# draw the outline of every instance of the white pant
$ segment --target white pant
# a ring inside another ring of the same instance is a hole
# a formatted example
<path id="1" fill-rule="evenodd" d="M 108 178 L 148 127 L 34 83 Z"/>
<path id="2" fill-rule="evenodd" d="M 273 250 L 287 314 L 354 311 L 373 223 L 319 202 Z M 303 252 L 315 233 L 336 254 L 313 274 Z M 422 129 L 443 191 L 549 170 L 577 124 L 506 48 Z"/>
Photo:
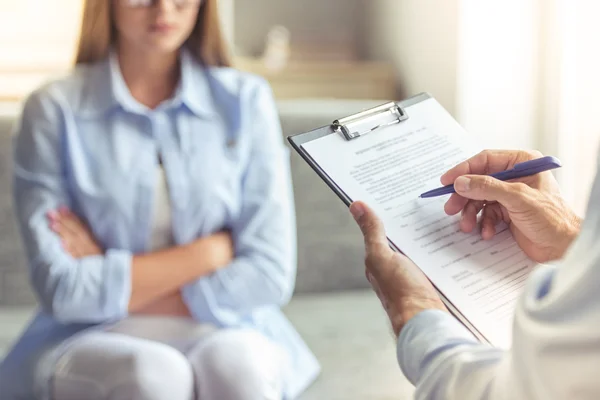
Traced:
<path id="1" fill-rule="evenodd" d="M 207 332 L 196 324 L 191 330 L 160 317 L 149 324 L 155 327 L 145 335 L 133 332 L 131 328 L 136 325 L 146 328 L 151 327 L 138 321 L 123 328 L 110 331 L 89 333 L 75 340 L 58 362 L 53 375 L 53 400 L 257 400 L 281 399 L 283 390 L 283 373 L 287 365 L 287 358 L 281 349 L 254 330 L 214 330 Z M 155 329 L 160 325 L 160 333 Z M 133 334 L 123 333 L 129 330 Z"/>

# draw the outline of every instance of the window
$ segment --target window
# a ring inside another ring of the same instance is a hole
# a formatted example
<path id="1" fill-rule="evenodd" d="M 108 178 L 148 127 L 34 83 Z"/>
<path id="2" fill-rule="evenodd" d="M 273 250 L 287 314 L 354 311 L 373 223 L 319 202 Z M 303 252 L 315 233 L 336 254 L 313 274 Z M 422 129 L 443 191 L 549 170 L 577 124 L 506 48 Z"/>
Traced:
<path id="1" fill-rule="evenodd" d="M 0 101 L 19 101 L 32 90 L 48 79 L 69 69 L 72 63 L 77 42 L 83 1 L 79 0 L 18 0 L 1 0 L 0 5 L 0 71 Z"/>

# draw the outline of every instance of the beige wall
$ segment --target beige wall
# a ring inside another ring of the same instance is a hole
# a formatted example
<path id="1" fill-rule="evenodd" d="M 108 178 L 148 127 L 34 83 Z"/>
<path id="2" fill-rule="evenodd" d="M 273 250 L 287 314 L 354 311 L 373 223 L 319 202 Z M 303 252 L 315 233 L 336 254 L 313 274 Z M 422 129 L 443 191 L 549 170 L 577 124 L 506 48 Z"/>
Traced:
<path id="1" fill-rule="evenodd" d="M 235 28 L 235 0 L 219 0 L 219 10 L 221 17 L 222 28 L 227 42 L 230 46 L 233 44 Z"/>
<path id="2" fill-rule="evenodd" d="M 350 44 L 358 49 L 363 30 L 363 9 L 370 0 L 235 0 L 235 39 L 238 47 L 255 54 L 262 51 L 265 37 L 271 26 L 281 24 L 289 28 L 292 33 L 292 40 L 301 43 L 309 40 L 317 44 L 335 43 L 342 45 Z"/>
<path id="3" fill-rule="evenodd" d="M 429 92 L 441 102 L 453 115 L 456 110 L 458 12 L 458 0 L 369 0 L 365 12 L 366 25 L 365 30 L 364 51 L 373 59 L 390 61 L 396 66 L 402 96 L 409 96 L 424 91 Z"/>
<path id="4" fill-rule="evenodd" d="M 539 22 L 540 0 L 505 0 L 501 2 L 474 0 L 369 0 L 370 6 L 366 8 L 365 50 L 372 58 L 391 61 L 397 70 L 402 97 L 410 96 L 423 91 L 430 92 L 471 133 L 481 138 L 481 145 L 485 147 L 515 147 L 530 148 L 539 146 L 538 121 Z"/>
<path id="5" fill-rule="evenodd" d="M 255 54 L 261 51 L 264 38 L 269 28 L 275 24 L 282 24 L 291 29 L 294 41 L 299 42 L 310 40 L 320 43 L 339 43 L 354 46 L 359 56 L 371 59 L 391 62 L 396 68 L 401 98 L 424 91 L 430 92 L 452 113 L 456 112 L 456 97 L 458 50 L 457 44 L 459 0 L 304 0 L 300 1 L 278 0 L 277 6 L 273 8 L 273 0 L 235 0 L 235 39 L 238 47 Z"/>

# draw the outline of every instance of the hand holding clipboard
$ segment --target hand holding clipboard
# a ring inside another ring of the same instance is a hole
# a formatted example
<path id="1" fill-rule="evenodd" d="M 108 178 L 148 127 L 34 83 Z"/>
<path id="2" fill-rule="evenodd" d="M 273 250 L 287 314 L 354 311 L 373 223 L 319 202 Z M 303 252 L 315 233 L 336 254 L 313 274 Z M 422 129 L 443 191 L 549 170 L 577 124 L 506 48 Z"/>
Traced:
<path id="1" fill-rule="evenodd" d="M 333 121 L 331 125 L 289 138 L 291 145 L 347 206 L 356 200 L 365 201 L 383 220 L 390 247 L 408 256 L 425 274 L 432 283 L 451 312 L 480 339 L 501 347 L 510 347 L 512 312 L 517 298 L 528 274 L 536 264 L 519 249 L 507 226 L 500 226 L 493 240 L 483 241 L 478 233 L 468 234 L 461 232 L 458 226 L 460 217 L 447 217 L 442 206 L 443 199 L 419 197 L 427 187 L 435 187 L 441 175 L 455 165 L 480 151 L 475 142 L 438 102 L 427 94 L 422 94 L 400 103 L 389 103 L 358 114 Z M 511 172 L 506 172 L 501 178 L 531 171 L 526 164 Z M 555 160 L 543 160 L 533 166 L 538 169 L 556 165 Z M 453 188 L 441 188 L 451 194 Z"/>

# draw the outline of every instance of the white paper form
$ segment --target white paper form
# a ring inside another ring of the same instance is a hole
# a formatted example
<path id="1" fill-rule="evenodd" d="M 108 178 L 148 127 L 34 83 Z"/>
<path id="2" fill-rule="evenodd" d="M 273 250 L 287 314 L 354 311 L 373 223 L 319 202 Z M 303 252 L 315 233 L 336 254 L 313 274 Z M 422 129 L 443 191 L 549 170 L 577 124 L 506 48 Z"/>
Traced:
<path id="1" fill-rule="evenodd" d="M 497 225 L 497 236 L 492 240 L 484 242 L 478 229 L 467 235 L 459 230 L 459 216 L 450 217 L 445 214 L 443 206 L 448 196 L 430 199 L 419 199 L 421 193 L 440 186 L 439 177 L 449 169 L 479 151 L 474 141 L 435 99 L 429 99 L 407 108 L 409 119 L 399 124 L 380 129 L 348 142 L 339 134 L 329 135 L 301 145 L 320 167 L 352 201 L 361 200 L 373 207 L 384 222 L 388 237 L 397 247 L 417 264 L 434 284 L 483 336 L 496 346 L 503 348 L 510 347 L 512 319 L 516 300 L 521 292 L 528 274 L 535 265 L 518 247 L 506 225 Z"/>

